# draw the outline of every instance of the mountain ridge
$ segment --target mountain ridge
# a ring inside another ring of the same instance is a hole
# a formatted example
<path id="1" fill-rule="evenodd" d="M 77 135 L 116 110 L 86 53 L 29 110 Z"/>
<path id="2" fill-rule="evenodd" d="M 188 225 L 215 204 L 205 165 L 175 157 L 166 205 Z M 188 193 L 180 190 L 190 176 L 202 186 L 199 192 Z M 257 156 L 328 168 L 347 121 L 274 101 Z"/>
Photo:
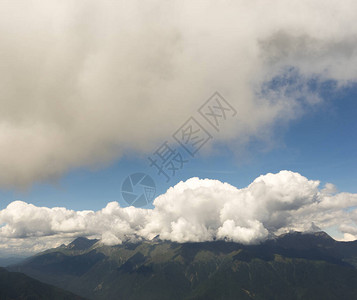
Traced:
<path id="1" fill-rule="evenodd" d="M 193 243 L 178 243 L 167 241 L 162 241 L 158 238 L 136 242 L 128 241 L 120 245 L 106 246 L 95 240 L 86 239 L 84 244 L 92 246 L 80 250 L 73 247 L 61 247 L 45 251 L 12 268 L 44 281 L 74 292 L 90 299 L 115 299 L 122 298 L 127 300 L 194 299 L 276 299 L 343 299 L 357 299 L 357 242 L 337 242 L 324 232 L 309 233 L 291 232 L 266 241 L 257 245 L 244 245 L 227 241 L 217 241 Z"/>

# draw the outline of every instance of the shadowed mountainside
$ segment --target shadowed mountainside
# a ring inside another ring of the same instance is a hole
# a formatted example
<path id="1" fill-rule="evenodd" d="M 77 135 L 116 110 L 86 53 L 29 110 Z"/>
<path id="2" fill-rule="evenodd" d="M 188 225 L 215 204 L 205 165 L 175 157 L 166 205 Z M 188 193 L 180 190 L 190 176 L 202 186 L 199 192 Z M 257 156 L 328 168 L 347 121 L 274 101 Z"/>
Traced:
<path id="1" fill-rule="evenodd" d="M 80 297 L 56 287 L 43 283 L 37 280 L 33 279 L 29 277 L 24 274 L 14 272 L 10 272 L 3 268 L 0 268 L 0 300 L 50 300 L 84 300 L 84 298 Z"/>

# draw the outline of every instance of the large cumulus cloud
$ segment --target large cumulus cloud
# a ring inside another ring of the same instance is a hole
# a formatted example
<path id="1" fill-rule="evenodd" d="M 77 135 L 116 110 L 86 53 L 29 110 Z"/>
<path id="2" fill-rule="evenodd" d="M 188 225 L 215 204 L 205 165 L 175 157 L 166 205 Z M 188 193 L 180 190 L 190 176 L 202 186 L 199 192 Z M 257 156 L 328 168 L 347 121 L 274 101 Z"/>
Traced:
<path id="1" fill-rule="evenodd" d="M 353 239 L 357 237 L 357 214 L 353 207 L 357 206 L 357 194 L 337 193 L 332 183 L 320 188 L 319 181 L 309 180 L 300 174 L 289 171 L 282 171 L 276 174 L 261 175 L 245 188 L 239 189 L 231 185 L 215 180 L 192 178 L 171 188 L 164 194 L 154 200 L 154 209 L 143 209 L 131 207 L 121 208 L 117 202 L 112 202 L 100 211 L 74 211 L 63 208 L 53 208 L 39 207 L 19 201 L 13 202 L 0 212 L 0 238 L 1 242 L 0 251 L 23 251 L 26 246 L 31 252 L 58 245 L 79 236 L 84 236 L 100 238 L 103 243 L 111 245 L 120 243 L 129 239 L 151 239 L 158 235 L 162 239 L 180 242 L 188 242 L 211 241 L 216 239 L 229 240 L 246 244 L 258 243 L 272 235 L 294 230 L 304 231 L 337 227 L 344 239 Z"/>
<path id="2" fill-rule="evenodd" d="M 356 23 L 357 2 L 352 0 L 340 1 L 279 0 L 269 1 L 144 1 L 19 1 L 3 0 L 0 5 L 0 166 L 0 187 L 24 186 L 61 175 L 72 168 L 99 164 L 119 157 L 129 151 L 148 151 L 168 137 L 216 90 L 220 91 L 238 111 L 237 118 L 230 122 L 215 141 L 220 141 L 245 144 L 253 137 L 267 137 L 277 120 L 291 120 L 323 100 L 305 84 L 312 77 L 318 83 L 331 78 L 342 85 L 357 79 Z M 272 89 L 266 83 L 276 76 L 284 76 L 285 71 L 294 69 L 294 79 Z"/>

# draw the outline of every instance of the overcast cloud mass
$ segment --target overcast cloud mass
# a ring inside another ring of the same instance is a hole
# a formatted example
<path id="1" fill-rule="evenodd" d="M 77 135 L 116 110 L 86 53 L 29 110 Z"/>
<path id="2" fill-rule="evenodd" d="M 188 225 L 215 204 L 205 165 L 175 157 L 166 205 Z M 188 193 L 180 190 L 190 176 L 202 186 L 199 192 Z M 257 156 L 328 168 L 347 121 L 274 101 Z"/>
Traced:
<path id="1" fill-rule="evenodd" d="M 313 1 L 306 0 L 244 1 L 61 1 L 4 1 L 0 5 L 0 167 L 0 186 L 8 188 L 29 186 L 35 182 L 55 178 L 76 167 L 98 165 L 116 159 L 129 152 L 145 153 L 169 136 L 217 89 L 239 111 L 234 121 L 230 122 L 215 141 L 222 141 L 234 149 L 255 137 L 269 139 L 273 126 L 278 121 L 288 121 L 296 118 L 322 101 L 317 93 L 310 90 L 306 84 L 312 77 L 320 83 L 328 79 L 336 80 L 339 85 L 344 85 L 357 79 L 356 22 L 357 2 L 352 0 L 339 1 L 335 0 Z M 270 90 L 266 84 L 275 76 L 285 76 L 292 67 L 295 73 L 295 83 L 289 86 L 280 86 Z M 260 223 L 254 223 L 252 235 L 258 238 L 265 235 Z M 234 227 L 232 222 L 226 222 L 219 233 L 224 235 Z M 187 226 L 180 221 L 177 226 Z"/>
<path id="2" fill-rule="evenodd" d="M 158 235 L 162 239 L 180 242 L 190 242 L 210 241 L 217 239 L 230 240 L 245 244 L 254 244 L 263 241 L 273 234 L 280 234 L 293 230 L 304 231 L 326 229 L 335 225 L 343 235 L 342 239 L 347 240 L 357 239 L 356 221 L 357 217 L 357 194 L 338 193 L 332 184 L 328 184 L 324 187 L 319 187 L 319 181 L 308 179 L 300 174 L 289 171 L 282 171 L 277 174 L 268 174 L 257 177 L 247 188 L 239 189 L 226 183 L 215 180 L 192 178 L 171 188 L 164 194 L 156 198 L 154 202 L 155 209 L 145 209 L 130 207 L 121 208 L 117 202 L 112 202 L 100 211 L 75 211 L 64 208 L 53 208 L 39 207 L 19 201 L 13 202 L 0 212 L 0 224 L 5 224 L 0 229 L 0 253 L 12 253 L 35 252 L 66 243 L 78 236 L 84 236 L 101 239 L 102 243 L 110 245 L 119 244 L 127 240 L 150 239 Z"/>

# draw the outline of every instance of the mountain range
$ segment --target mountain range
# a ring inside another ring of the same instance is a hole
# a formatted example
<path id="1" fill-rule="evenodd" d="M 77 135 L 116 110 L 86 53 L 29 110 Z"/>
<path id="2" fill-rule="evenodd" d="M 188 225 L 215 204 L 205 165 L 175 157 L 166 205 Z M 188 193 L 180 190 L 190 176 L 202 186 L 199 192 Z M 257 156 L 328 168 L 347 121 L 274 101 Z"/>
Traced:
<path id="1" fill-rule="evenodd" d="M 357 299 L 357 242 L 337 242 L 324 232 L 307 233 L 291 232 L 268 240 L 258 245 L 244 245 L 228 241 L 217 241 L 193 243 L 178 243 L 160 240 L 158 237 L 149 241 L 127 242 L 120 245 L 110 246 L 103 245 L 100 241 L 78 238 L 68 245 L 64 245 L 38 254 L 8 268 L 10 270 L 24 273 L 38 280 L 70 291 L 88 299 L 160 300 L 200 300 L 235 299 L 278 300 L 301 299 L 308 300 Z"/>

